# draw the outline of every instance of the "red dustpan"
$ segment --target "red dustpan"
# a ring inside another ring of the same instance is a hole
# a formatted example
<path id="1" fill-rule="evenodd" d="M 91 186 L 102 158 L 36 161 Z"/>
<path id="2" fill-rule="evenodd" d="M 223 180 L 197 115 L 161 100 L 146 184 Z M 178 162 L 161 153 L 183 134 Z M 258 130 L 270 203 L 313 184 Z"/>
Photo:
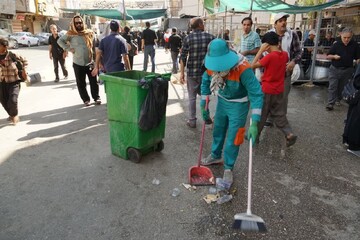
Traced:
<path id="1" fill-rule="evenodd" d="M 205 120 L 202 127 L 202 132 L 201 137 L 200 146 L 197 166 L 194 166 L 189 169 L 189 184 L 194 185 L 213 185 L 215 184 L 215 180 L 214 176 L 212 172 L 208 167 L 202 166 L 200 165 L 202 154 L 204 140 L 205 130 Z M 207 96 L 205 109 L 208 110 L 209 96 Z"/>

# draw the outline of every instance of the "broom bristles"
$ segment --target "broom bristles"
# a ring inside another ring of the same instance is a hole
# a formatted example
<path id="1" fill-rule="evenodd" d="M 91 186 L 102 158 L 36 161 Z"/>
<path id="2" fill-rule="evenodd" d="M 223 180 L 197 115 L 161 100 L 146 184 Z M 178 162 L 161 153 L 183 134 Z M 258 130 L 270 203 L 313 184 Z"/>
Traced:
<path id="1" fill-rule="evenodd" d="M 246 214 L 236 214 L 234 217 L 235 220 L 233 226 L 234 229 L 239 229 L 244 232 L 267 232 L 267 231 L 264 220 L 261 218 L 255 215 L 249 215 L 245 213 Z"/>

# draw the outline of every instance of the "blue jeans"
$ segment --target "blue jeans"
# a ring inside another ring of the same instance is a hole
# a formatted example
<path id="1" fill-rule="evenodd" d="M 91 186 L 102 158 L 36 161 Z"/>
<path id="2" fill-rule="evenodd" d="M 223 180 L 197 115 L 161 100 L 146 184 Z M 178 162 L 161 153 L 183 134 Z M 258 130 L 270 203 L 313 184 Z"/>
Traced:
<path id="1" fill-rule="evenodd" d="M 144 52 L 144 58 L 143 71 L 147 72 L 148 58 L 150 54 L 150 56 L 152 65 L 152 69 L 151 72 L 155 72 L 155 49 L 154 45 L 145 45 Z"/>

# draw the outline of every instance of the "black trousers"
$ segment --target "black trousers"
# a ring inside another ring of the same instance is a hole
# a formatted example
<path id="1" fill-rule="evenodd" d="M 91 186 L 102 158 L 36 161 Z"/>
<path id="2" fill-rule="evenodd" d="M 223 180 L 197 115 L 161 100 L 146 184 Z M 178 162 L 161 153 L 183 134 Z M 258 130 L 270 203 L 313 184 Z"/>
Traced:
<path id="1" fill-rule="evenodd" d="M 130 64 L 130 68 L 132 71 L 133 67 L 133 62 L 134 56 L 132 56 L 128 55 L 129 60 Z"/>
<path id="2" fill-rule="evenodd" d="M 99 87 L 97 81 L 97 76 L 93 77 L 91 74 L 92 68 L 91 70 L 89 66 L 81 66 L 74 63 L 73 62 L 73 66 L 76 79 L 77 86 L 80 96 L 84 103 L 87 101 L 91 101 L 87 91 L 86 86 L 86 77 L 87 75 L 90 83 L 91 95 L 94 101 L 95 101 L 100 98 L 99 95 Z"/>
<path id="3" fill-rule="evenodd" d="M 53 57 L 54 72 L 55 72 L 56 79 L 59 79 L 59 62 L 64 76 L 66 77 L 68 76 L 68 72 L 65 65 L 65 60 L 62 56 L 60 57 Z"/>
<path id="4" fill-rule="evenodd" d="M 8 83 L 4 82 L 0 82 L 0 101 L 2 105 L 8 114 L 9 116 L 14 117 L 18 115 L 18 98 L 20 90 L 20 82 L 18 81 L 16 82 Z"/>

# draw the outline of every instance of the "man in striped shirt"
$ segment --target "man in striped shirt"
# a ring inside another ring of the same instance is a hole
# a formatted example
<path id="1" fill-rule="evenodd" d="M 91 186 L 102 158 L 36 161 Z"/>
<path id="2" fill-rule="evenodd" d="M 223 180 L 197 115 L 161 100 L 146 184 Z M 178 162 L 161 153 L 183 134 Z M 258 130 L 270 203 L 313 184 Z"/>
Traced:
<path id="1" fill-rule="evenodd" d="M 185 65 L 187 69 L 187 76 L 186 80 L 189 99 L 189 117 L 187 121 L 187 125 L 191 128 L 196 128 L 196 98 L 200 91 L 200 87 L 202 79 L 202 75 L 205 69 L 203 67 L 204 59 L 207 52 L 207 48 L 209 43 L 216 37 L 204 31 L 204 23 L 203 19 L 198 17 L 191 19 L 190 23 L 193 31 L 184 39 L 183 44 L 180 61 L 180 81 L 183 85 L 185 82 Z"/>
<path id="2" fill-rule="evenodd" d="M 247 17 L 242 20 L 243 31 L 243 35 L 241 37 L 241 46 L 240 53 L 247 58 L 248 62 L 251 63 L 255 57 L 255 56 L 259 50 L 261 45 L 261 41 L 259 35 L 255 32 L 251 30 L 253 22 L 251 18 Z"/>

